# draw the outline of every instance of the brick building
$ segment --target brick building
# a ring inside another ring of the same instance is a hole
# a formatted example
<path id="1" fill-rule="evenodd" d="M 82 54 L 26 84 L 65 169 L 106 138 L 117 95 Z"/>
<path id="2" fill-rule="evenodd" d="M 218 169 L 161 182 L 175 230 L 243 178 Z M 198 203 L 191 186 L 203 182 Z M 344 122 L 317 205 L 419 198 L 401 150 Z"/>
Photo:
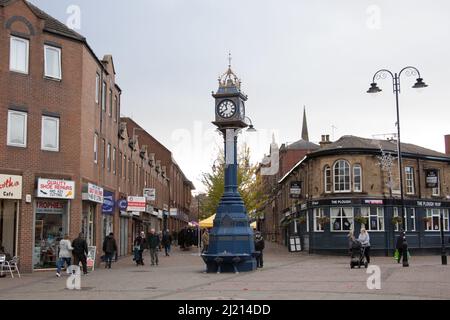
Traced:
<path id="1" fill-rule="evenodd" d="M 102 59 L 97 58 L 84 37 L 68 28 L 27 1 L 21 0 L 0 0 L 0 122 L 0 231 L 0 242 L 7 252 L 19 256 L 21 270 L 26 272 L 55 267 L 58 240 L 66 233 L 73 239 L 80 231 L 84 233 L 90 246 L 96 247 L 96 254 L 100 257 L 103 238 L 110 232 L 114 232 L 120 248 L 120 255 L 130 254 L 133 239 L 137 232 L 153 227 L 159 230 L 163 228 L 163 217 L 169 213 L 170 199 L 177 199 L 180 208 L 189 208 L 191 184 L 179 170 L 176 179 L 171 180 L 169 170 L 176 165 L 173 160 L 164 164 L 156 155 L 158 146 L 147 141 L 139 141 L 120 118 L 121 89 L 115 82 L 114 59 L 108 54 Z M 130 196 L 142 196 L 145 188 L 155 189 L 157 196 L 155 203 L 148 202 L 141 211 L 129 212 L 126 201 Z M 186 187 L 170 189 L 173 180 Z M 171 227 L 181 227 L 173 223 Z"/>
<path id="2" fill-rule="evenodd" d="M 345 252 L 348 248 L 348 234 L 352 229 L 357 237 L 362 224 L 366 227 L 371 237 L 372 250 L 385 253 L 393 247 L 401 225 L 394 221 L 398 216 L 402 216 L 398 170 L 396 155 L 397 145 L 396 141 L 366 139 L 353 136 L 345 136 L 333 143 L 324 135 L 320 149 L 310 153 L 284 176 L 279 181 L 276 200 L 278 209 L 279 228 L 281 235 L 278 242 L 288 245 L 291 236 L 300 236 L 303 249 L 312 252 Z M 406 227 L 409 246 L 413 250 L 435 249 L 440 248 L 440 225 L 442 217 L 446 237 L 450 235 L 449 215 L 450 205 L 450 153 L 444 154 L 415 145 L 402 143 L 404 187 L 404 205 L 407 215 Z M 301 192 L 299 197 L 293 196 L 292 182 L 301 184 Z"/>

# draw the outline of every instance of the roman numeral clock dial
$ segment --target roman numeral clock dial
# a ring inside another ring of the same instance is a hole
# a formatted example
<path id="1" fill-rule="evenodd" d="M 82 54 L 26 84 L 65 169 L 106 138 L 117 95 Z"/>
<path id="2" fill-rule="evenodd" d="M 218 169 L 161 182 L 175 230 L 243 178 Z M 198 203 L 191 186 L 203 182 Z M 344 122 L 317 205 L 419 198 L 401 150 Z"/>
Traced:
<path id="1" fill-rule="evenodd" d="M 219 104 L 218 109 L 218 114 L 223 118 L 228 119 L 232 117 L 236 114 L 237 109 L 235 104 L 230 100 L 225 100 Z"/>

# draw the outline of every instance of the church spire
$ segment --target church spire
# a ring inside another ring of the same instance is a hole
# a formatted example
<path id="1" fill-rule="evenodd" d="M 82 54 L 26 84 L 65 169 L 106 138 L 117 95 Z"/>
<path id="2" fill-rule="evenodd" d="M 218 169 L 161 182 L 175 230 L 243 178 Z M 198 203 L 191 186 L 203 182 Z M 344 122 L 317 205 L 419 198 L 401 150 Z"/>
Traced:
<path id="1" fill-rule="evenodd" d="M 302 135 L 302 139 L 309 142 L 309 138 L 307 122 L 306 113 L 306 107 L 304 106 L 303 120 Z"/>

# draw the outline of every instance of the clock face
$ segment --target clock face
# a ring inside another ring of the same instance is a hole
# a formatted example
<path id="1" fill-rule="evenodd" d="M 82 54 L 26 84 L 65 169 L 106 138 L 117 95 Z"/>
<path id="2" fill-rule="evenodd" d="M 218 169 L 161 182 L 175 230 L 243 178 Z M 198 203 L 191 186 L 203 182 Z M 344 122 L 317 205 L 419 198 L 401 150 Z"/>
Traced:
<path id="1" fill-rule="evenodd" d="M 230 100 L 223 100 L 218 107 L 218 113 L 222 118 L 226 118 L 227 119 L 232 117 L 236 114 L 237 108 L 236 110 L 236 105 Z"/>

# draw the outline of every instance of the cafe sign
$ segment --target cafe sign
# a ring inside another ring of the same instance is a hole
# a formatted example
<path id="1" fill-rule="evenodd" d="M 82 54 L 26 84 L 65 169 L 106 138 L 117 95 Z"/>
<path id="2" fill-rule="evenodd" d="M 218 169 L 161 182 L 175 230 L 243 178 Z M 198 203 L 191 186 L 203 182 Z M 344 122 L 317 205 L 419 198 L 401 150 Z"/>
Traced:
<path id="1" fill-rule="evenodd" d="M 104 200 L 104 189 L 100 187 L 90 183 L 88 183 L 82 195 L 83 200 L 90 201 L 102 204 L 103 206 Z"/>
<path id="2" fill-rule="evenodd" d="M 61 180 L 38 178 L 37 195 L 38 198 L 43 198 L 66 199 L 75 199 L 75 181 Z"/>
<path id="3" fill-rule="evenodd" d="M 6 175 L 0 174 L 0 199 L 13 199 L 18 200 L 22 198 L 22 176 L 8 175 Z"/>

